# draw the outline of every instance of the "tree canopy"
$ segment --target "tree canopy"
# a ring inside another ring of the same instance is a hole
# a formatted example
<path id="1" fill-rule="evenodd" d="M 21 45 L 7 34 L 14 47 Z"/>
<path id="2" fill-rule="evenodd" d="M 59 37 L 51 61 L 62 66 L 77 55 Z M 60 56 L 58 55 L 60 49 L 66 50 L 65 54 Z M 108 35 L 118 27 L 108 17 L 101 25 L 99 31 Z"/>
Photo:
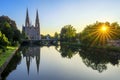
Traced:
<path id="1" fill-rule="evenodd" d="M 120 33 L 119 35 L 120 31 L 120 27 L 118 23 L 116 22 L 112 23 L 106 22 L 105 23 L 101 22 L 96 22 L 96 23 L 88 25 L 82 32 L 81 35 L 81 42 L 86 45 L 89 46 L 101 46 L 107 44 L 107 43 L 109 40 L 120 39 Z"/>
<path id="2" fill-rule="evenodd" d="M 73 41 L 75 39 L 76 33 L 76 29 L 71 25 L 68 25 L 64 26 L 61 30 L 60 35 L 60 39 L 64 41 Z"/>
<path id="3" fill-rule="evenodd" d="M 0 30 L 0 46 L 2 47 L 3 46 L 7 46 L 9 42 L 7 37 L 3 34 L 2 34 Z"/>
<path id="4" fill-rule="evenodd" d="M 11 20 L 8 16 L 0 16 L 0 29 L 1 33 L 5 35 L 8 39 L 8 40 L 12 46 L 13 45 L 16 43 L 21 41 L 21 34 L 19 30 L 17 28 L 15 21 Z"/>

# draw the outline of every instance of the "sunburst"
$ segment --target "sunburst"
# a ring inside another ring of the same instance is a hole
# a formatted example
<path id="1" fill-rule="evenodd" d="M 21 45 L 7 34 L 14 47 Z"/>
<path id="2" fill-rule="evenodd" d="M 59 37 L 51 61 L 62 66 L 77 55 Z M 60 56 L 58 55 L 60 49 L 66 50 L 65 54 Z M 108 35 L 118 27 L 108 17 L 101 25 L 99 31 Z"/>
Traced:
<path id="1" fill-rule="evenodd" d="M 102 45 L 106 44 L 108 40 L 112 39 L 112 36 L 116 35 L 116 34 L 115 30 L 110 28 L 110 26 L 108 26 L 104 24 L 105 25 L 99 26 L 98 26 L 94 29 L 95 30 L 88 35 L 90 35 L 94 38 L 93 39 L 91 46 L 96 45 L 94 44 Z"/>

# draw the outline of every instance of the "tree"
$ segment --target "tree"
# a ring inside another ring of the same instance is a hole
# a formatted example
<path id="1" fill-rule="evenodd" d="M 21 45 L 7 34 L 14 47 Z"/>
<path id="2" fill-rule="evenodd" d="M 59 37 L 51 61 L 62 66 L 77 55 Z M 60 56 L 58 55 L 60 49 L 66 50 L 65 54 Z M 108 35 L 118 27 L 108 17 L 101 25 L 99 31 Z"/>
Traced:
<path id="1" fill-rule="evenodd" d="M 5 46 L 6 47 L 7 46 L 9 42 L 7 37 L 3 34 L 2 34 L 0 30 L 0 44 L 1 46 Z"/>
<path id="2" fill-rule="evenodd" d="M 76 29 L 72 27 L 74 26 L 69 25 L 64 26 L 61 30 L 60 35 L 60 39 L 66 41 L 73 41 L 75 39 L 76 33 Z"/>
<path id="3" fill-rule="evenodd" d="M 1 27 L 1 31 L 4 35 L 5 33 L 5 35 L 11 43 L 11 40 L 12 42 L 14 32 L 13 31 L 13 30 L 8 22 L 6 22 L 6 21 L 2 23 Z"/>
<path id="4" fill-rule="evenodd" d="M 11 45 L 13 45 L 19 42 L 21 42 L 21 39 L 22 35 L 18 29 L 17 28 L 15 21 L 11 20 L 8 16 L 0 16 L 0 31 L 7 37 L 9 42 L 10 42 Z"/>
<path id="5" fill-rule="evenodd" d="M 59 34 L 56 32 L 55 31 L 54 37 L 55 39 L 59 39 Z"/>
<path id="6" fill-rule="evenodd" d="M 13 36 L 13 43 L 16 44 L 19 42 L 21 42 L 21 38 L 22 36 L 19 30 L 15 30 Z"/>
<path id="7" fill-rule="evenodd" d="M 119 35 L 120 31 L 120 27 L 118 23 L 117 25 L 116 21 L 115 23 L 111 23 L 111 24 L 108 22 L 102 23 L 104 22 L 96 22 L 96 23 L 88 25 L 82 32 L 81 35 L 81 43 L 87 46 L 103 46 L 107 44 L 108 40 L 120 39 L 120 33 Z"/>

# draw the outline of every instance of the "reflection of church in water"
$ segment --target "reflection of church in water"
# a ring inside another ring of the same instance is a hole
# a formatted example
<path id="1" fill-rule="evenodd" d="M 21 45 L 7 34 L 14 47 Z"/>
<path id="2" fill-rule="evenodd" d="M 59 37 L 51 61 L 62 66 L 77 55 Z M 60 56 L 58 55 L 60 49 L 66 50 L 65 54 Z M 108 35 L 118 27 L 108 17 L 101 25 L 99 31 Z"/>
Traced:
<path id="1" fill-rule="evenodd" d="M 30 67 L 30 63 L 35 57 L 36 64 L 37 72 L 39 72 L 40 58 L 40 47 L 28 47 L 28 48 L 24 54 L 23 52 L 23 57 L 26 57 L 26 64 L 28 73 L 29 75 Z"/>

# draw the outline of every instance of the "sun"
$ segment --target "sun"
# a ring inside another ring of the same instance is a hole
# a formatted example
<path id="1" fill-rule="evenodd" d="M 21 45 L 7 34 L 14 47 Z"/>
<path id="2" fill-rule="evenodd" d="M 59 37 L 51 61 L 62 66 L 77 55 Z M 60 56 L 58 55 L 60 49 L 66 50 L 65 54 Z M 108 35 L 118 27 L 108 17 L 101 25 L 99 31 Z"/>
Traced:
<path id="1" fill-rule="evenodd" d="M 93 32 L 91 34 L 94 39 L 93 40 L 91 46 L 92 46 L 96 44 L 102 45 L 106 44 L 108 40 L 112 38 L 114 32 L 115 31 L 111 30 L 109 26 L 105 24 L 104 24 L 100 26 L 97 25 Z"/>
<path id="2" fill-rule="evenodd" d="M 107 30 L 107 26 L 102 26 L 101 29 L 102 32 L 106 32 Z"/>
<path id="3" fill-rule="evenodd" d="M 92 25 L 92 28 L 91 26 L 87 28 L 91 30 L 88 31 L 88 36 L 86 36 L 91 38 L 90 42 L 90 46 L 98 45 L 101 46 L 107 45 L 108 41 L 113 39 L 113 38 L 117 36 L 115 35 L 118 35 L 114 26 L 111 25 L 106 23 L 102 23 L 98 24 Z"/>

